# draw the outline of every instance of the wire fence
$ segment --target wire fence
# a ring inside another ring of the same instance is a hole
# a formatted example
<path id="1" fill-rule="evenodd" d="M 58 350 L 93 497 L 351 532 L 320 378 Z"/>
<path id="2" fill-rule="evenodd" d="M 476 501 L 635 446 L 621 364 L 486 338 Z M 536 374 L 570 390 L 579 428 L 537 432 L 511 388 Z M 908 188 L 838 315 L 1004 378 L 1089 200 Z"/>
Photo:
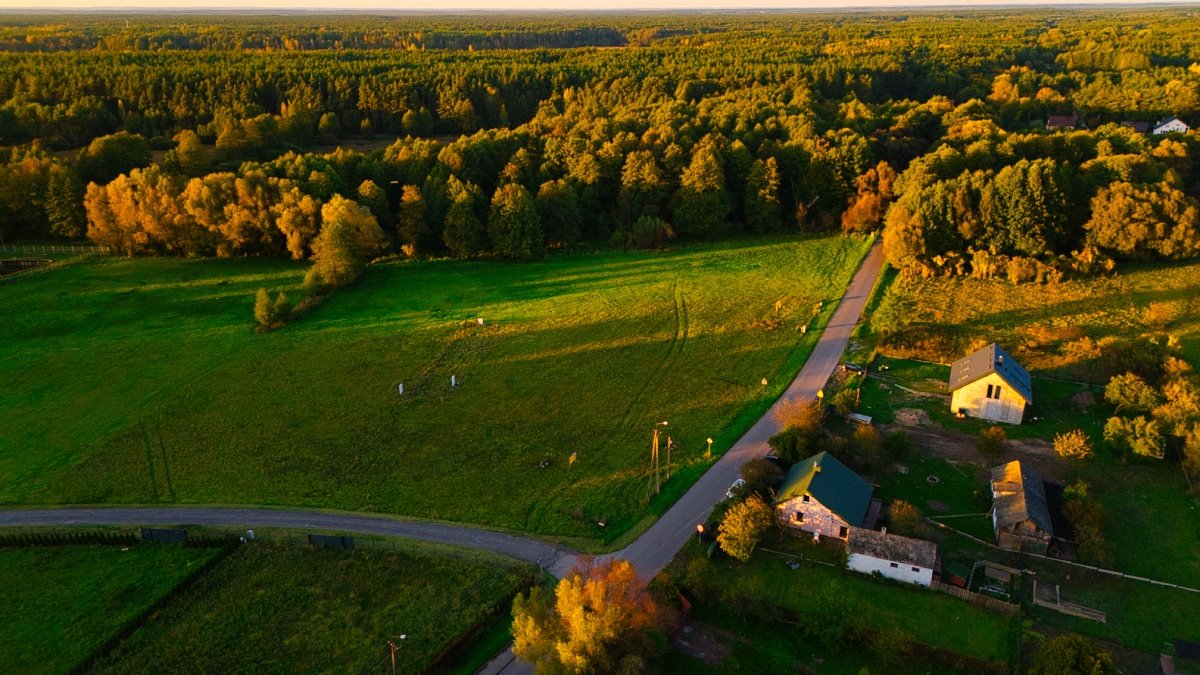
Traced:
<path id="1" fill-rule="evenodd" d="M 70 253 L 83 254 L 87 253 L 104 254 L 112 254 L 112 248 L 90 245 L 68 244 L 0 244 L 0 253 L 28 255 L 37 254 Z"/>

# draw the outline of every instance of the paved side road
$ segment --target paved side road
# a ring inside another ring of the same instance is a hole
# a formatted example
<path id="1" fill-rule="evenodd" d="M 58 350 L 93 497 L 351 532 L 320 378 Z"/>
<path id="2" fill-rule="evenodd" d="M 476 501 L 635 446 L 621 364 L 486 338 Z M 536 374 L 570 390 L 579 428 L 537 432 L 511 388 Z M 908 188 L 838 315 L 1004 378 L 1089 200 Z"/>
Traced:
<path id="1" fill-rule="evenodd" d="M 17 527 L 87 525 L 194 525 L 244 527 L 272 527 L 337 531 L 365 535 L 391 536 L 489 551 L 542 566 L 561 578 L 575 563 L 575 552 L 540 540 L 460 525 L 367 514 L 243 508 L 205 507 L 103 507 L 99 508 L 66 508 L 0 511 L 0 527 Z"/>

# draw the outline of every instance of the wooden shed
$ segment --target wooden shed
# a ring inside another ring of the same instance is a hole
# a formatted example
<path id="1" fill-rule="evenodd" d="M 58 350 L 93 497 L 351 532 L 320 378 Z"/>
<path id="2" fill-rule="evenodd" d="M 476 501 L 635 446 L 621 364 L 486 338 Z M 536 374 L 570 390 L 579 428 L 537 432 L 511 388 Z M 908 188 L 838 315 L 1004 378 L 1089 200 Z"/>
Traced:
<path id="1" fill-rule="evenodd" d="M 992 517 L 997 545 L 1003 549 L 1044 554 L 1054 536 L 1054 529 L 1044 483 L 1040 476 L 1019 461 L 1013 461 L 992 469 L 991 486 L 993 497 Z"/>
<path id="2" fill-rule="evenodd" d="M 1031 379 L 1029 373 L 1014 359 L 995 342 L 961 359 L 952 364 L 948 387 L 952 395 L 951 408 L 954 413 L 998 422 L 1021 424 L 1026 405 L 1032 403 Z"/>

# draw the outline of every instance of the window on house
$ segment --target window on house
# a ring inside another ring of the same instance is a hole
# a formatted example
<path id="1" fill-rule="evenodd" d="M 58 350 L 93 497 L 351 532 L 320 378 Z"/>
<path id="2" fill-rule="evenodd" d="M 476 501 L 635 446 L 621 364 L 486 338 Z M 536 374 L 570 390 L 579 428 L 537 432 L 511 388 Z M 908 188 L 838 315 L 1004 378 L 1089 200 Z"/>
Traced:
<path id="1" fill-rule="evenodd" d="M 795 512 L 797 513 L 793 513 L 793 522 L 802 523 L 804 519 L 804 514 L 799 512 Z"/>
<path id="2" fill-rule="evenodd" d="M 988 384 L 990 385 L 987 385 L 987 390 L 986 397 L 990 399 L 991 398 L 993 397 L 993 385 Z"/>
<path id="3" fill-rule="evenodd" d="M 891 568 L 898 568 L 898 563 L 893 562 L 889 564 Z"/>
<path id="4" fill-rule="evenodd" d="M 809 495 L 803 495 L 802 498 L 802 502 L 807 503 L 810 501 Z"/>
<path id="5" fill-rule="evenodd" d="M 839 532 L 839 537 L 844 538 L 846 538 L 848 534 L 848 528 L 846 527 L 840 527 Z"/>
<path id="6" fill-rule="evenodd" d="M 1002 387 L 998 385 L 996 385 L 994 389 L 994 394 L 993 398 L 997 400 L 1001 398 L 1001 393 Z"/>
<path id="7" fill-rule="evenodd" d="M 915 573 L 921 572 L 919 571 L 921 570 L 917 567 L 911 567 L 911 571 Z"/>

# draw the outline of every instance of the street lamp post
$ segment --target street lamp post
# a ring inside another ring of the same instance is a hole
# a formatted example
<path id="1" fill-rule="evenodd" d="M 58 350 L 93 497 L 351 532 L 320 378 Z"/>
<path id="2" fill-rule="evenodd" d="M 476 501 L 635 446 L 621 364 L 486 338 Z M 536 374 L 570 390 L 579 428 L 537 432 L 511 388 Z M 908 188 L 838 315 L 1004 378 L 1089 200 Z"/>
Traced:
<path id="1" fill-rule="evenodd" d="M 698 523 L 696 526 L 697 535 L 697 539 L 699 543 L 703 543 L 703 537 L 705 529 L 703 523 Z"/>
<path id="2" fill-rule="evenodd" d="M 713 439 L 710 437 L 705 440 L 707 440 L 707 444 L 706 459 L 712 459 L 712 449 Z"/>
<path id="3" fill-rule="evenodd" d="M 396 655 L 400 645 L 395 641 L 389 640 L 388 644 L 391 656 L 391 661 L 392 675 L 396 675 Z M 406 640 L 407 636 L 406 634 L 402 634 L 397 637 L 401 641 Z"/>

